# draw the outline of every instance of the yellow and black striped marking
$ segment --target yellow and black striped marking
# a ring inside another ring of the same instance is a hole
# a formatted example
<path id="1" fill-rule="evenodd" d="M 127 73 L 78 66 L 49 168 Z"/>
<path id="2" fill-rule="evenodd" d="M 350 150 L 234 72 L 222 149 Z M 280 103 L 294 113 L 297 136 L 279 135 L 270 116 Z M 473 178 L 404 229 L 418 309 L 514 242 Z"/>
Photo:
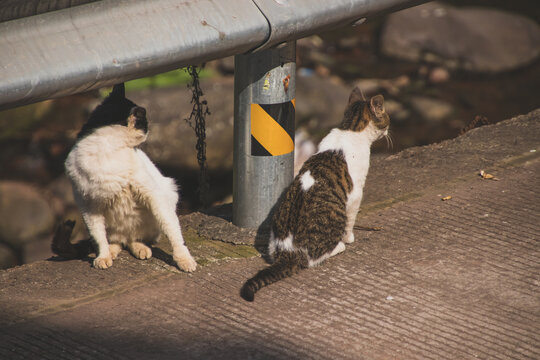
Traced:
<path id="1" fill-rule="evenodd" d="M 251 104 L 251 155 L 256 156 L 275 156 L 287 154 L 294 150 L 294 143 L 295 99 L 284 103 L 272 104 Z"/>

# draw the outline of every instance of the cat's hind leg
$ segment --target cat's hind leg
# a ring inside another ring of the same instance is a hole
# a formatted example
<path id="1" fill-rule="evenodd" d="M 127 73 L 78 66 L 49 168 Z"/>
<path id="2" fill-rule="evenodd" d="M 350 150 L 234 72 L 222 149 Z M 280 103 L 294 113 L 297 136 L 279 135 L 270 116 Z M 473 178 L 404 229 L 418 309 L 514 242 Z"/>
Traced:
<path id="1" fill-rule="evenodd" d="M 344 243 L 340 241 L 330 254 L 329 256 L 331 257 L 336 255 L 342 252 L 346 249 L 346 247 Z"/>
<path id="2" fill-rule="evenodd" d="M 141 242 L 133 241 L 127 244 L 128 248 L 132 255 L 138 259 L 145 260 L 143 259 L 148 259 L 152 257 L 152 252 L 151 248 Z"/>
<path id="3" fill-rule="evenodd" d="M 114 244 L 109 244 L 109 249 L 111 256 L 111 257 L 113 260 L 117 258 L 119 254 L 122 250 L 122 245 L 120 244 L 112 243 Z"/>
<path id="4" fill-rule="evenodd" d="M 343 235 L 342 242 L 349 244 L 355 242 L 355 237 L 353 231 L 354 226 L 358 212 L 361 200 L 361 195 L 359 198 L 358 196 L 354 197 L 351 196 L 347 203 L 346 211 L 347 219 L 345 229 L 345 234 Z"/>

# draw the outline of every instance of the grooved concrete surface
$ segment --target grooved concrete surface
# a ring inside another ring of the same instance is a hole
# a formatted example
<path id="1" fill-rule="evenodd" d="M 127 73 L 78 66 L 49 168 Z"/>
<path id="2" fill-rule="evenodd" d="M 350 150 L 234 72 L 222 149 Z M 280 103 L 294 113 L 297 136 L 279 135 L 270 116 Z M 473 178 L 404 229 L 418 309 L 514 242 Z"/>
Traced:
<path id="1" fill-rule="evenodd" d="M 358 218 L 357 225 L 383 227 L 379 232 L 355 231 L 356 241 L 343 253 L 314 268 L 260 290 L 254 303 L 246 303 L 237 295 L 244 280 L 266 265 L 262 258 L 223 261 L 202 267 L 192 275 L 179 274 L 155 263 L 141 262 L 124 255 L 110 270 L 100 271 L 89 268 L 88 262 L 43 262 L 0 273 L 0 307 L 4 307 L 0 325 L 0 359 L 151 359 L 529 359 L 540 359 L 540 156 L 529 150 L 538 150 L 539 136 L 537 118 L 528 129 L 537 132 L 522 155 L 508 162 L 503 151 L 490 172 L 500 180 L 484 180 L 468 168 L 458 174 L 460 179 L 435 184 L 401 201 L 387 201 L 387 205 Z M 496 126 L 477 130 L 488 134 L 497 130 Z"/>

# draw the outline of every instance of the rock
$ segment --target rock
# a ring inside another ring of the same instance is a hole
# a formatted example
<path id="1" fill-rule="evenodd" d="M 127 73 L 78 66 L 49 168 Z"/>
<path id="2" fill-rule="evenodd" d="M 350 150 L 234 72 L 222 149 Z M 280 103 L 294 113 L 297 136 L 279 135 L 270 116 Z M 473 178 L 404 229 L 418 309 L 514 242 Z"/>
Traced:
<path id="1" fill-rule="evenodd" d="M 442 67 L 436 67 L 430 71 L 428 78 L 429 82 L 434 84 L 438 84 L 446 82 L 450 79 L 450 74 L 448 70 Z"/>
<path id="2" fill-rule="evenodd" d="M 353 36 L 351 37 L 347 37 L 339 38 L 337 41 L 338 46 L 342 49 L 345 50 L 351 50 L 358 46 L 360 40 L 357 36 Z"/>
<path id="3" fill-rule="evenodd" d="M 348 99 L 352 87 L 336 81 L 331 77 L 324 78 L 317 76 L 310 76 L 306 77 L 298 76 L 296 86 L 296 128 L 303 127 L 314 140 L 316 143 L 325 136 L 328 130 L 340 124 Z"/>
<path id="4" fill-rule="evenodd" d="M 330 69 L 327 67 L 323 65 L 317 65 L 315 68 L 315 72 L 318 76 L 322 77 L 326 77 L 330 76 Z"/>
<path id="5" fill-rule="evenodd" d="M 129 98 L 140 106 L 146 107 L 149 121 L 149 136 L 143 148 L 152 160 L 164 166 L 170 166 L 193 169 L 198 169 L 195 131 L 185 122 L 192 110 L 191 97 L 191 91 L 185 87 L 146 90 L 128 94 Z M 232 77 L 225 77 L 208 81 L 203 81 L 201 85 L 204 93 L 203 99 L 207 100 L 211 114 L 206 117 L 206 139 L 208 168 L 213 169 L 231 168 L 233 156 L 233 138 L 234 86 Z"/>
<path id="6" fill-rule="evenodd" d="M 299 49 L 315 49 L 319 50 L 323 49 L 324 41 L 320 36 L 316 35 L 312 35 L 312 36 L 305 37 L 297 40 L 296 45 Z"/>
<path id="7" fill-rule="evenodd" d="M 75 202 L 72 190 L 72 186 L 69 180 L 66 175 L 62 175 L 51 182 L 47 185 L 46 189 L 49 199 L 49 203 L 56 215 L 61 215 L 65 212 L 67 208 L 75 206 Z"/>
<path id="8" fill-rule="evenodd" d="M 358 87 L 362 92 L 367 97 L 378 94 L 383 88 L 380 79 L 360 79 L 356 81 L 354 85 Z"/>
<path id="9" fill-rule="evenodd" d="M 382 52 L 387 55 L 414 61 L 422 60 L 473 71 L 486 72 L 508 71 L 529 64 L 540 56 L 540 27 L 532 20 L 525 17 L 492 9 L 467 7 L 457 8 L 434 2 L 390 14 L 382 31 L 381 44 Z"/>
<path id="10" fill-rule="evenodd" d="M 75 225 L 71 235 L 71 241 L 74 242 L 89 238 L 89 235 L 81 214 L 75 203 L 72 190 L 72 186 L 67 176 L 62 175 L 49 184 L 46 189 L 46 192 L 48 196 L 49 203 L 54 211 L 57 218 L 64 220 L 75 220 Z"/>
<path id="11" fill-rule="evenodd" d="M 236 226 L 230 222 L 220 217 L 207 215 L 199 212 L 194 212 L 181 218 L 182 226 L 190 227 L 196 231 L 198 235 L 210 240 L 214 240 L 218 241 L 227 242 L 238 245 L 253 245 L 254 243 L 257 231 L 256 229 L 241 228 Z"/>
<path id="12" fill-rule="evenodd" d="M 392 95 L 396 95 L 400 93 L 401 89 L 402 89 L 410 85 L 410 79 L 407 75 L 403 75 L 392 79 L 360 79 L 355 82 L 355 86 L 359 87 L 359 88 L 367 98 L 378 94 L 384 91 Z"/>
<path id="13" fill-rule="evenodd" d="M 42 195 L 32 186 L 22 183 L 8 181 L 4 181 L 0 183 L 0 241 L 6 242 L 16 247 L 20 247 L 25 243 L 45 234 L 52 233 L 54 225 L 55 219 L 52 209 Z"/>
<path id="14" fill-rule="evenodd" d="M 297 40 L 296 44 L 297 48 L 297 67 L 311 67 L 322 66 L 330 68 L 336 63 L 334 57 L 329 54 L 331 51 L 325 43 L 323 39 L 317 35 L 314 35 Z"/>
<path id="15" fill-rule="evenodd" d="M 444 101 L 436 99 L 421 96 L 411 97 L 410 101 L 412 108 L 422 116 L 426 120 L 429 122 L 439 122 L 447 118 L 453 111 L 452 106 L 448 103 Z"/>
<path id="16" fill-rule="evenodd" d="M 410 111 L 403 106 L 403 104 L 391 99 L 385 99 L 384 105 L 386 111 L 389 115 L 391 119 L 391 122 L 402 121 L 407 120 L 410 116 Z"/>
<path id="17" fill-rule="evenodd" d="M 425 65 L 421 65 L 418 69 L 418 75 L 423 78 L 427 77 L 430 71 L 429 67 Z"/>
<path id="18" fill-rule="evenodd" d="M 19 264 L 17 257 L 13 250 L 11 248 L 4 244 L 0 243 L 0 270 L 2 269 L 6 269 L 12 267 L 13 267 Z"/>

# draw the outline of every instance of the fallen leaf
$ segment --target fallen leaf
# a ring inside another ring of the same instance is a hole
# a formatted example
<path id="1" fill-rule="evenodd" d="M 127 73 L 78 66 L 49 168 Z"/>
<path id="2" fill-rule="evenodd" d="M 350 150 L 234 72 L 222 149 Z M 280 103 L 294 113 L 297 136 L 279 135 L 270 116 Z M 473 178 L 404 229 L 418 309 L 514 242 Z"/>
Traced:
<path id="1" fill-rule="evenodd" d="M 446 201 L 451 199 L 453 197 L 451 196 L 447 196 L 440 199 L 443 201 Z"/>
<path id="2" fill-rule="evenodd" d="M 499 179 L 495 177 L 491 174 L 484 172 L 486 171 L 481 170 L 480 171 L 479 175 L 484 179 L 490 179 L 496 181 L 500 180 Z"/>

